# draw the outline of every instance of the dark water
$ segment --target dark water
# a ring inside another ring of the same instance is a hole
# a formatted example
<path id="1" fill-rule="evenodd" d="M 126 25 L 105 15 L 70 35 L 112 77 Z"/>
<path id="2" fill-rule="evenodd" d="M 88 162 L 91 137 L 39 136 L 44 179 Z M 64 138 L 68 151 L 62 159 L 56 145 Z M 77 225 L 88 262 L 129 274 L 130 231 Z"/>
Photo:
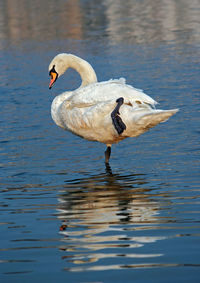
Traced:
<path id="1" fill-rule="evenodd" d="M 1 282 L 121 282 L 199 282 L 200 274 L 200 234 L 199 141 L 200 133 L 199 129 L 200 21 L 200 4 L 199 0 L 185 1 L 71 1 L 11 1 L 1 0 L 0 5 L 0 103 L 1 107 L 0 126 L 0 184 L 1 188 L 0 211 L 0 276 Z M 104 145 L 88 142 L 58 128 L 50 118 L 50 108 L 53 97 L 66 89 L 74 89 L 80 82 L 79 76 L 74 72 L 69 72 L 58 80 L 53 90 L 48 91 L 48 63 L 58 52 L 70 52 L 89 60 L 96 70 L 99 81 L 124 76 L 130 84 L 143 89 L 160 103 L 159 107 L 165 109 L 180 108 L 180 112 L 173 117 L 166 123 L 160 125 L 138 138 L 125 140 L 114 147 L 109 169 L 104 166 Z"/>

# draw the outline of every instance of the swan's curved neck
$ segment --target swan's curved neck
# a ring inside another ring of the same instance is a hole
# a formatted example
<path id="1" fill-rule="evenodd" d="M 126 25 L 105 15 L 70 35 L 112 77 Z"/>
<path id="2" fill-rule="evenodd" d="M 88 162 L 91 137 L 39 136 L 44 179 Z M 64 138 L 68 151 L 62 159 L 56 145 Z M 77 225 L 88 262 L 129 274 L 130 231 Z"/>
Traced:
<path id="1" fill-rule="evenodd" d="M 65 72 L 68 68 L 72 68 L 76 70 L 80 75 L 82 80 L 81 87 L 84 86 L 85 86 L 91 83 L 97 82 L 97 79 L 96 74 L 94 70 L 90 64 L 86 61 L 74 55 L 70 54 L 63 54 L 63 58 L 65 62 Z"/>

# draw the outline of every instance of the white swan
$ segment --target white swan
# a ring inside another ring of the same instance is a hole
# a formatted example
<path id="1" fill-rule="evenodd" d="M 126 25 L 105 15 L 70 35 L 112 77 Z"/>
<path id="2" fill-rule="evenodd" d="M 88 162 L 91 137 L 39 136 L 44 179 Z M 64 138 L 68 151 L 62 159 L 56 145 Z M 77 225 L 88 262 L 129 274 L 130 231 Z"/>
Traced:
<path id="1" fill-rule="evenodd" d="M 51 110 L 52 118 L 58 126 L 88 140 L 101 142 L 107 144 L 107 149 L 105 152 L 105 162 L 108 164 L 111 152 L 111 145 L 120 141 L 128 137 L 135 137 L 145 132 L 149 129 L 166 120 L 178 111 L 178 109 L 168 110 L 156 110 L 154 106 L 158 103 L 141 90 L 135 88 L 125 83 L 125 79 L 113 80 L 102 82 L 97 82 L 97 78 L 94 70 L 90 64 L 84 60 L 74 55 L 65 53 L 56 55 L 49 65 L 49 74 L 51 77 L 49 88 L 51 88 L 59 76 L 60 76 L 69 68 L 75 69 L 80 75 L 82 79 L 82 83 L 80 87 L 73 91 L 68 91 L 56 96 L 52 103 Z"/>

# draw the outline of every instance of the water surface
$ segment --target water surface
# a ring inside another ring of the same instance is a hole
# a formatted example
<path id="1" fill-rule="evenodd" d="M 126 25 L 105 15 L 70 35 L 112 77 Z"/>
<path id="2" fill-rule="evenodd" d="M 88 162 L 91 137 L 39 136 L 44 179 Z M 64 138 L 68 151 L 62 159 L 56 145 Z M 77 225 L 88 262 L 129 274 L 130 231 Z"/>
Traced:
<path id="1" fill-rule="evenodd" d="M 0 2 L 0 61 L 1 65 L 0 84 L 1 93 L 0 142 L 0 173 L 1 199 L 0 204 L 1 218 L 0 223 L 1 255 L 0 264 L 1 268 L 0 275 L 2 282 L 62 282 L 138 282 L 199 282 L 200 270 L 199 238 L 200 234 L 199 215 L 200 194 L 199 183 L 199 78 L 200 38 L 199 1 L 109 1 L 36 1 L 5 1 Z M 69 71 L 59 79 L 53 89 L 49 92 L 48 63 L 58 52 L 70 52 L 82 57 L 90 62 L 96 71 L 99 81 L 114 78 L 125 77 L 128 83 L 142 89 L 160 103 L 159 107 L 165 109 L 180 108 L 180 112 L 166 122 L 135 139 L 127 139 L 113 147 L 110 166 L 104 167 L 104 145 L 83 140 L 58 128 L 51 119 L 50 108 L 53 97 L 66 89 L 75 89 L 80 83 L 80 78 L 75 72 Z"/>

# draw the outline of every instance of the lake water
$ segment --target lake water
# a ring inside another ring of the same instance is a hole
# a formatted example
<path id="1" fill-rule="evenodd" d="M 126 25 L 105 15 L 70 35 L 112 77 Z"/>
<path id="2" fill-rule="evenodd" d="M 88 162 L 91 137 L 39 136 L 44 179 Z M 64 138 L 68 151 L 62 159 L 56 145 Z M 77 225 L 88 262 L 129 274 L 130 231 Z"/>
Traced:
<path id="1" fill-rule="evenodd" d="M 124 1 L 91 1 L 87 0 L 49 1 L 1 0 L 0 5 L 0 100 L 1 104 L 0 129 L 0 185 L 1 189 L 0 212 L 0 282 L 76 282 L 80 283 L 119 282 L 199 282 L 200 274 L 200 229 L 199 144 L 200 132 L 199 127 L 200 59 L 200 4 L 198 0 Z M 76 88 L 80 83 L 80 77 L 73 71 L 69 71 L 57 81 L 53 89 L 48 91 L 49 78 L 48 65 L 52 58 L 59 52 L 73 53 L 89 61 L 95 69 L 99 81 L 114 78 L 125 77 L 128 83 L 142 89 L 160 103 L 158 108 L 165 109 L 180 108 L 180 112 L 163 124 L 157 126 L 138 138 L 125 140 L 114 146 L 109 167 L 104 165 L 104 145 L 86 141 L 58 128 L 51 119 L 50 108 L 54 96 L 65 90 Z"/>

